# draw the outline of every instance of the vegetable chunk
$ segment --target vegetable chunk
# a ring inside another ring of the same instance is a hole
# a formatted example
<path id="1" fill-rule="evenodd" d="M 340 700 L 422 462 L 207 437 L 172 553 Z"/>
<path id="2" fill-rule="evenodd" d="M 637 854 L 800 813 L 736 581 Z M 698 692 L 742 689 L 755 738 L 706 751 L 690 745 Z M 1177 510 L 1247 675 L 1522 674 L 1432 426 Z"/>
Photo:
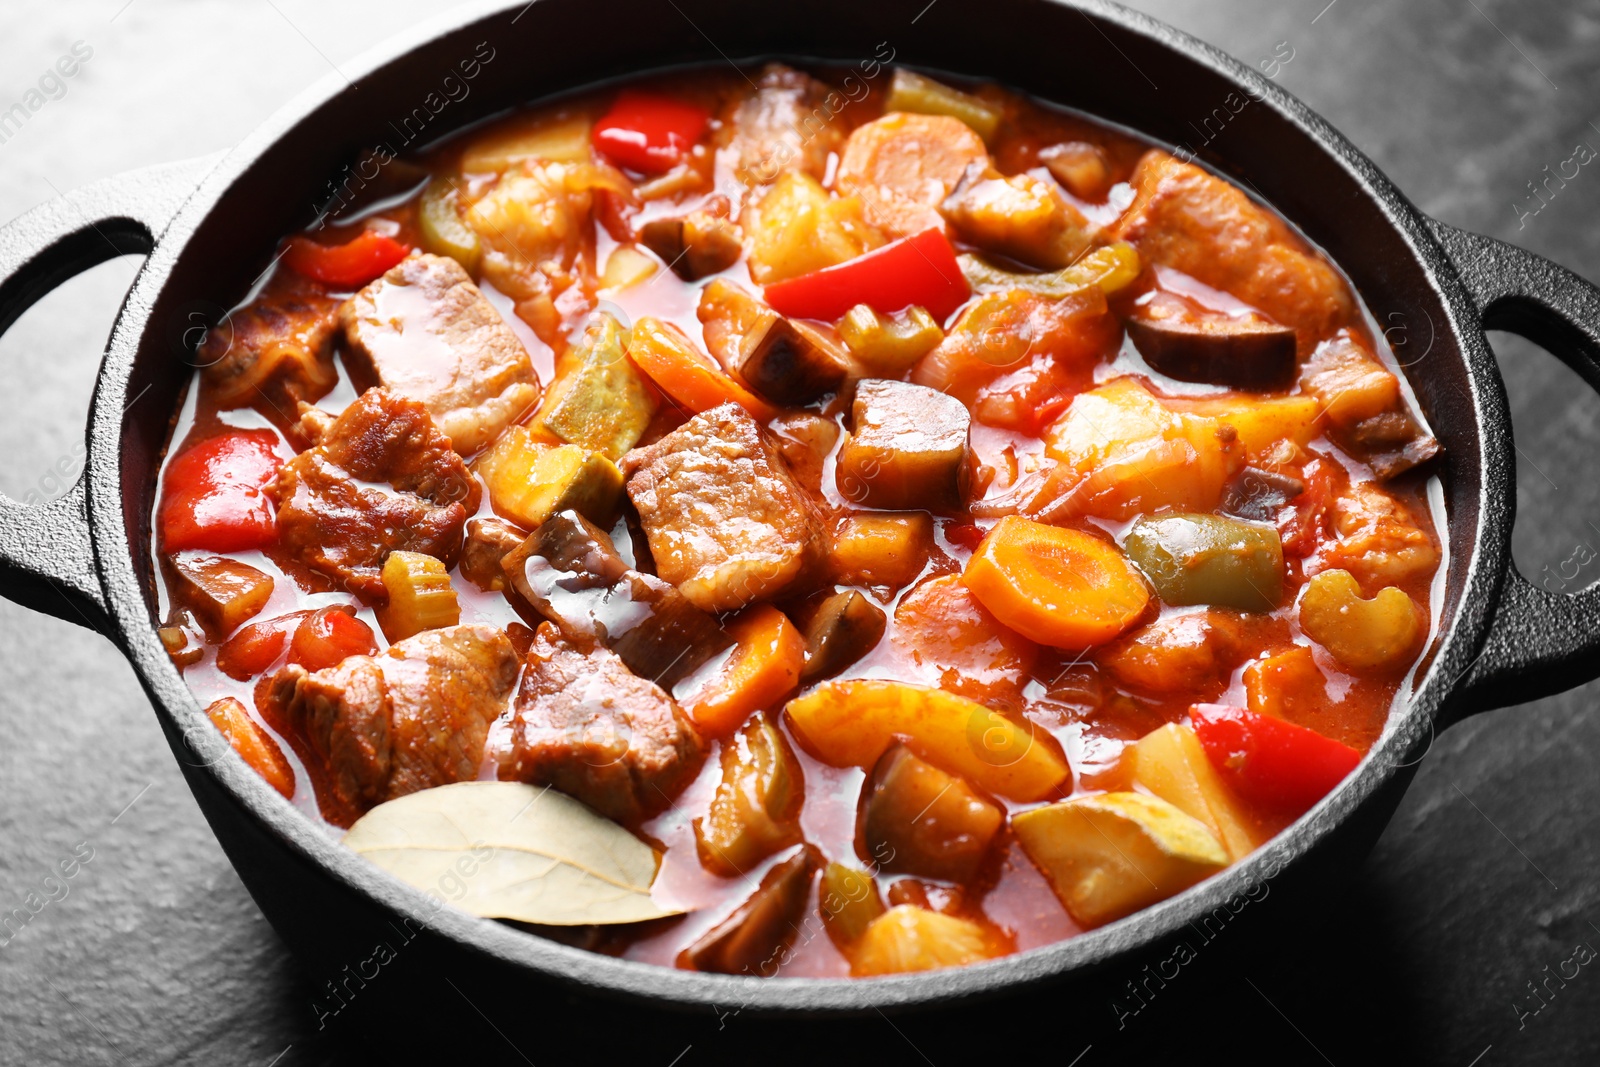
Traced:
<path id="1" fill-rule="evenodd" d="M 888 856 L 882 862 L 883 869 L 957 882 L 968 882 L 982 863 L 1005 818 L 1002 810 L 963 781 L 914 756 L 906 747 L 897 744 L 886 751 L 872 771 L 862 794 L 859 837 L 869 856 Z"/>
<path id="2" fill-rule="evenodd" d="M 665 687 L 673 687 L 733 642 L 716 620 L 693 605 L 667 581 L 629 568 L 608 536 L 574 511 L 565 511 L 542 523 L 520 547 L 502 559 L 502 568 L 512 589 L 579 647 L 599 642 L 616 652 L 630 671 Z"/>
<path id="3" fill-rule="evenodd" d="M 1004 114 L 998 107 L 980 98 L 903 68 L 896 68 L 891 80 L 889 94 L 884 106 L 886 113 L 905 112 L 933 115 L 946 115 L 960 120 L 986 141 L 992 140 L 998 130 Z"/>
<path id="4" fill-rule="evenodd" d="M 1119 521 L 1166 508 L 1200 512 L 1213 511 L 1220 502 L 1225 485 L 1243 464 L 1237 431 L 1212 418 L 1171 409 L 1131 378 L 1121 378 L 1079 395 L 1046 436 L 1047 453 L 1068 468 L 1063 477 L 1066 486 L 1048 506 L 1052 522 L 1086 514 Z"/>
<path id="5" fill-rule="evenodd" d="M 1012 827 L 1029 858 L 1039 867 L 1074 920 L 1089 927 L 1102 925 L 1179 893 L 1228 865 L 1229 854 L 1207 826 L 1164 800 L 1135 793 L 1116 792 L 1064 801 L 1013 816 Z"/>
<path id="6" fill-rule="evenodd" d="M 574 368 L 553 382 L 538 419 L 541 425 L 557 438 L 616 462 L 637 443 L 657 410 L 658 400 L 646 377 L 626 355 L 630 340 L 629 333 L 610 312 L 600 311 L 574 347 Z"/>
<path id="7" fill-rule="evenodd" d="M 1005 700 L 1020 703 L 1020 694 L 1038 657 L 1038 646 L 1000 623 L 957 575 L 945 575 L 925 580 L 901 598 L 895 610 L 895 641 L 918 666 L 930 672 L 940 688 L 980 701 Z"/>
<path id="8" fill-rule="evenodd" d="M 828 537 L 816 502 L 796 483 L 763 430 L 739 406 L 727 404 L 701 414 L 648 448 L 635 450 L 624 459 L 628 493 L 640 516 L 659 574 L 705 611 L 724 611 L 782 594 L 822 561 Z"/>
<path id="9" fill-rule="evenodd" d="M 852 964 L 852 975 L 871 976 L 918 972 L 966 965 L 993 957 L 1005 950 L 977 923 L 903 903 L 892 908 L 870 924 L 858 943 Z"/>
<path id="10" fill-rule="evenodd" d="M 1152 369 L 1181 381 L 1208 383 L 1260 391 L 1285 390 L 1293 381 L 1296 368 L 1296 335 L 1292 329 L 1255 317 L 1244 318 L 1221 315 L 1202 315 L 1181 307 L 1150 303 L 1126 320 L 1127 335 Z"/>
<path id="11" fill-rule="evenodd" d="M 802 837 L 799 819 L 804 787 L 802 773 L 794 755 L 775 726 L 764 717 L 756 717 L 721 750 L 721 778 L 706 817 L 694 819 L 695 836 L 702 866 L 724 877 L 738 877 L 775 852 L 799 843 Z"/>
<path id="12" fill-rule="evenodd" d="M 849 516 L 841 520 L 833 535 L 829 566 L 836 581 L 896 588 L 909 584 L 924 568 L 933 545 L 933 526 L 931 518 L 924 512 L 897 514 Z"/>
<path id="13" fill-rule="evenodd" d="M 1284 575 L 1283 554 L 1278 530 L 1265 526 L 1257 526 L 1215 515 L 1171 514 L 1140 521 L 1130 530 L 1123 545 L 1126 552 L 1155 587 L 1163 602 L 1176 606 L 1203 604 L 1233 607 L 1246 611 L 1265 612 L 1277 607 L 1282 598 Z"/>
<path id="14" fill-rule="evenodd" d="M 839 453 L 835 480 L 841 495 L 855 504 L 891 510 L 922 508 L 937 511 L 953 510 L 960 503 L 960 473 L 966 454 L 970 416 L 959 400 L 929 388 L 881 379 L 868 379 L 858 384 L 853 405 L 853 431 Z"/>
<path id="15" fill-rule="evenodd" d="M 981 161 L 970 165 L 939 209 L 961 240 L 987 251 L 1001 254 L 1044 270 L 1058 270 L 1071 264 L 1089 249 L 1094 235 L 1087 220 L 1063 197 L 1056 186 L 1025 173 L 1004 177 Z"/>
<path id="16" fill-rule="evenodd" d="M 770 869 L 755 893 L 736 910 L 684 952 L 683 958 L 697 970 L 768 978 L 777 974 L 787 958 L 787 950 L 798 930 L 798 920 L 806 905 L 819 862 L 808 846 Z"/>
<path id="17" fill-rule="evenodd" d="M 853 589 L 838 592 L 826 597 L 814 610 L 805 626 L 807 650 L 801 677 L 805 683 L 837 674 L 870 652 L 881 639 L 886 629 L 887 617 L 883 610 L 858 591 Z"/>
<path id="18" fill-rule="evenodd" d="M 1305 727 L 1236 708 L 1219 705 L 1196 705 L 1190 712 L 1196 734 L 1209 760 L 1229 786 L 1243 799 L 1298 816 L 1336 787 L 1360 763 L 1362 753 Z"/>
<path id="19" fill-rule="evenodd" d="M 1213 767 L 1193 730 L 1185 726 L 1169 723 L 1142 738 L 1128 750 L 1134 782 L 1206 825 L 1227 850 L 1232 861 L 1237 862 L 1253 851 L 1260 838 L 1253 821 Z"/>
<path id="20" fill-rule="evenodd" d="M 262 610 L 271 596 L 274 586 L 273 578 L 258 569 L 232 559 L 188 553 L 172 556 L 171 561 L 177 580 L 174 592 L 178 600 L 194 613 L 209 636 L 216 640 L 225 637 Z"/>
<path id="21" fill-rule="evenodd" d="M 683 697 L 687 711 L 701 730 L 714 736 L 732 732 L 755 711 L 771 706 L 795 689 L 804 666 L 807 646 L 805 637 L 784 613 L 769 604 L 754 605 L 728 624 L 725 631 L 736 641 L 736 648 L 718 674 L 695 691 Z"/>
<path id="22" fill-rule="evenodd" d="M 867 218 L 896 238 L 917 233 L 932 227 L 943 229 L 945 223 L 938 209 L 971 163 L 987 163 L 989 156 L 981 138 L 959 119 L 947 116 L 896 112 L 860 126 L 846 139 L 835 184 L 843 192 L 858 196 L 865 205 Z"/>
<path id="23" fill-rule="evenodd" d="M 865 220 L 861 201 L 854 196 L 832 197 L 816 179 L 800 173 L 785 173 L 755 207 L 749 259 L 750 276 L 758 285 L 768 285 L 846 262 L 883 244 L 883 237 Z"/>
<path id="24" fill-rule="evenodd" d="M 1344 570 L 1318 572 L 1307 585 L 1300 603 L 1300 622 L 1304 631 L 1348 667 L 1370 670 L 1396 669 L 1410 661 L 1426 633 L 1425 617 L 1410 596 L 1396 587 L 1386 587 L 1371 599 L 1364 599 L 1354 578 Z"/>
<path id="25" fill-rule="evenodd" d="M 622 471 L 608 458 L 573 444 L 554 446 L 536 440 L 527 428 L 515 425 L 474 462 L 474 469 L 488 485 L 490 502 L 497 514 L 524 527 L 533 528 L 560 511 L 575 510 L 597 522 L 610 525 L 616 517 L 623 489 Z"/>
<path id="26" fill-rule="evenodd" d="M 245 763 L 286 799 L 292 799 L 295 791 L 295 775 L 277 742 L 252 720 L 243 704 L 237 698 L 225 697 L 214 702 L 205 709 L 206 716 Z"/>
<path id="27" fill-rule="evenodd" d="M 387 603 L 377 612 L 387 640 L 398 642 L 424 631 L 457 625 L 460 620 L 460 607 L 447 570 L 442 562 L 429 555 L 407 552 L 392 552 L 382 568 L 382 578 L 388 597 Z"/>
<path id="28" fill-rule="evenodd" d="M 1115 545 L 1079 531 L 1043 525 L 1018 516 L 1006 516 L 990 531 L 968 562 L 961 580 L 1000 621 L 1039 643 L 1067 649 L 1082 649 L 1105 643 L 1122 633 L 1143 615 L 1149 602 L 1149 590 Z"/>
<path id="29" fill-rule="evenodd" d="M 795 735 L 805 747 L 830 765 L 872 767 L 898 736 L 906 738 L 914 753 L 994 795 L 1022 801 L 1042 799 L 1071 778 L 1071 769 L 1046 737 L 974 701 L 936 689 L 885 680 L 829 681 L 789 703 L 785 711 Z"/>

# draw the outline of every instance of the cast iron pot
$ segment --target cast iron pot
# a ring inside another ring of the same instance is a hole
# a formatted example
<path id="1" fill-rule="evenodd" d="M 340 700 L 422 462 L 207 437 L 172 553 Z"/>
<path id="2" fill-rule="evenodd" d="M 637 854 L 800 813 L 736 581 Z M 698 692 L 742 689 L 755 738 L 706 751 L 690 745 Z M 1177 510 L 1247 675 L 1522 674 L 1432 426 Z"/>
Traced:
<path id="1" fill-rule="evenodd" d="M 1554 596 L 1521 577 L 1508 554 L 1515 502 L 1512 432 L 1505 393 L 1483 330 L 1511 330 L 1546 346 L 1600 389 L 1600 290 L 1553 263 L 1497 241 L 1456 230 L 1423 216 L 1361 153 L 1302 104 L 1248 67 L 1169 27 L 1109 3 L 1024 0 L 860 3 L 855 0 L 798 0 L 756 11 L 734 0 L 520 0 L 446 18 L 330 75 L 225 155 L 113 177 L 38 208 L 0 230 L 0 330 L 59 282 L 117 254 L 149 253 L 112 332 L 93 396 L 84 476 L 65 497 L 30 510 L 0 496 L 0 592 L 21 603 L 102 632 L 129 657 L 205 816 L 265 915 L 316 977 L 369 957 L 378 932 L 478 996 L 548 984 L 663 1006 L 737 1005 L 755 1012 L 841 1014 L 961 1001 L 1127 966 L 1273 878 L 1284 901 L 1353 867 L 1377 837 L 1435 732 L 1473 712 L 1552 694 L 1600 674 L 1600 591 Z M 1409 379 L 1442 445 L 1449 530 L 1438 644 L 1414 694 L 1354 775 L 1302 819 L 1248 859 L 1172 900 L 1072 940 L 969 968 L 868 981 L 739 978 L 663 969 L 590 953 L 443 908 L 338 846 L 221 745 L 157 638 L 150 524 L 157 474 L 201 329 L 246 294 L 282 234 L 307 224 L 361 148 L 386 143 L 399 150 L 542 95 L 663 65 L 728 61 L 753 74 L 756 56 L 814 57 L 857 64 L 893 50 L 893 61 L 997 80 L 1186 149 L 1265 196 L 1347 271 L 1399 345 Z M 459 62 L 477 57 L 477 76 L 465 81 Z"/>

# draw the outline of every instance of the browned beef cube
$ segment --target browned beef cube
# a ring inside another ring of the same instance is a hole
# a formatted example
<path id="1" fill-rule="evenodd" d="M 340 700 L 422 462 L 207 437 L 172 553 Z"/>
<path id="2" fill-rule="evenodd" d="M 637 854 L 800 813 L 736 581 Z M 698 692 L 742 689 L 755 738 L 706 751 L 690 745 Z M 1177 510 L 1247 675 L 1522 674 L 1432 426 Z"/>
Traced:
<path id="1" fill-rule="evenodd" d="M 351 656 L 337 666 L 313 673 L 291 664 L 271 679 L 266 699 L 277 719 L 301 730 L 314 753 L 324 761 L 335 800 L 355 814 L 410 792 L 478 777 L 489 725 L 504 712 L 518 674 L 517 654 L 503 632 L 490 626 L 466 625 L 427 631 L 398 643 L 376 656 Z"/>
<path id="2" fill-rule="evenodd" d="M 774 62 L 761 73 L 756 92 L 729 106 L 717 135 L 718 145 L 733 149 L 727 157 L 732 164 L 732 177 L 751 188 L 770 183 L 786 172 L 804 173 L 820 180 L 825 177 L 829 156 L 842 148 L 845 131 L 829 118 L 844 100 L 827 85 L 802 72 Z"/>
<path id="3" fill-rule="evenodd" d="M 965 405 L 954 397 L 928 387 L 884 379 L 870 379 L 859 382 L 853 404 L 853 432 L 840 451 L 836 467 L 836 483 L 841 494 L 856 504 L 889 510 L 924 509 L 947 512 L 959 506 L 961 469 L 965 458 L 971 417 Z"/>
<path id="4" fill-rule="evenodd" d="M 461 574 L 485 592 L 497 592 L 505 589 L 505 575 L 502 565 L 503 559 L 523 543 L 525 535 L 515 527 L 498 519 L 484 518 L 468 521 L 466 528 L 466 537 L 460 563 Z"/>
<path id="5" fill-rule="evenodd" d="M 322 432 L 321 443 L 287 463 L 271 491 L 277 504 L 281 549 L 348 592 L 380 600 L 384 594 L 379 568 L 391 550 L 426 552 L 452 565 L 461 548 L 463 525 L 479 504 L 481 487 L 421 404 L 375 388 L 362 395 Z"/>
<path id="6" fill-rule="evenodd" d="M 551 786 L 580 800 L 613 819 L 633 824 L 663 809 L 698 770 L 704 745 L 691 723 L 670 696 L 658 686 L 631 673 L 616 654 L 599 645 L 584 649 L 564 639 L 549 625 L 542 625 L 528 655 L 514 707 L 511 751 L 502 761 L 499 778 Z"/>
<path id="7" fill-rule="evenodd" d="M 331 346 L 338 326 L 338 302 L 320 294 L 289 292 L 268 293 L 209 329 L 195 356 L 210 396 L 223 408 L 247 406 L 262 400 L 288 414 L 300 401 L 315 401 L 328 393 L 338 381 Z"/>
<path id="8" fill-rule="evenodd" d="M 798 484 L 760 426 L 739 405 L 727 403 L 702 413 L 654 444 L 628 454 L 623 465 L 628 476 L 627 491 L 640 516 L 660 576 L 675 585 L 693 603 L 706 611 L 723 611 L 780 595 L 807 575 L 826 552 L 827 532 L 817 501 Z"/>
<path id="9" fill-rule="evenodd" d="M 540 384 L 526 348 L 458 263 L 450 258 L 424 254 L 408 258 L 349 299 L 339 311 L 353 363 L 364 377 L 424 405 L 459 453 L 470 456 L 535 407 L 540 395 Z"/>

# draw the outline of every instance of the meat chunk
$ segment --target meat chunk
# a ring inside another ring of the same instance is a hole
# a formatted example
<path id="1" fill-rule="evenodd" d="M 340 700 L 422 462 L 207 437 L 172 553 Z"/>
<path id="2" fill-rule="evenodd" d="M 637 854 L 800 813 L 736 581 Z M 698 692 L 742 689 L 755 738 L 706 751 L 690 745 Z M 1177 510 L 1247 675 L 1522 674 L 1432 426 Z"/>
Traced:
<path id="1" fill-rule="evenodd" d="M 798 485 L 765 433 L 743 409 L 730 402 L 704 412 L 653 445 L 633 452 L 624 460 L 628 494 L 638 511 L 660 576 L 678 586 L 683 595 L 705 611 L 724 611 L 780 595 L 809 573 L 827 551 L 827 530 L 817 502 Z"/>
<path id="2" fill-rule="evenodd" d="M 1401 392 L 1398 379 L 1362 342 L 1347 330 L 1317 346 L 1301 370 L 1301 389 L 1319 400 L 1326 415 L 1331 435 L 1340 445 L 1369 464 L 1380 478 L 1389 479 L 1430 459 L 1440 451 L 1438 443 L 1413 417 Z"/>
<path id="3" fill-rule="evenodd" d="M 924 508 L 942 512 L 956 508 L 960 499 L 960 475 L 966 452 L 971 417 L 965 406 L 954 397 L 928 387 L 883 379 L 868 379 L 858 384 L 853 406 L 853 432 L 840 451 L 836 468 L 836 481 L 840 492 L 852 502 L 870 507 L 895 510 Z"/>
<path id="4" fill-rule="evenodd" d="M 885 230 L 892 237 L 909 236 L 946 223 L 938 208 L 973 164 L 988 165 L 989 157 L 983 141 L 964 123 L 950 116 L 895 112 L 855 129 L 845 144 L 835 184 L 840 193 L 862 198 L 867 219 Z"/>
<path id="5" fill-rule="evenodd" d="M 335 800 L 359 814 L 377 804 L 415 791 L 477 778 L 489 726 L 504 711 L 518 674 L 517 654 L 503 632 L 489 626 L 465 625 L 423 632 L 373 656 L 351 656 L 336 666 L 312 673 L 299 666 L 287 666 L 271 679 L 265 700 L 280 721 L 302 731 L 313 752 L 324 761 Z"/>
<path id="6" fill-rule="evenodd" d="M 1225 291 L 1297 332 L 1301 353 L 1308 352 L 1317 340 L 1351 319 L 1355 308 L 1352 295 L 1337 271 L 1278 217 L 1231 184 L 1157 149 L 1143 156 L 1133 175 L 1134 201 L 1110 229 L 1109 236 L 1133 243 L 1146 261 L 1176 269 L 1216 289 Z"/>
<path id="7" fill-rule="evenodd" d="M 495 519 L 472 519 L 466 526 L 466 537 L 460 563 L 461 574 L 485 592 L 497 592 L 505 589 L 505 576 L 502 566 L 503 559 L 522 544 L 526 535 L 508 523 Z"/>
<path id="8" fill-rule="evenodd" d="M 406 259 L 345 302 L 338 313 L 356 368 L 374 383 L 423 404 L 459 453 L 467 456 L 483 447 L 537 403 L 541 387 L 526 348 L 457 262 L 451 258 L 425 254 Z"/>
<path id="9" fill-rule="evenodd" d="M 332 344 L 338 325 L 338 302 L 319 293 L 286 292 L 268 295 L 227 316 L 224 321 L 208 331 L 195 356 L 206 388 L 221 408 L 248 406 L 262 399 L 288 413 L 301 401 L 315 401 L 328 393 L 338 381 L 332 355 Z"/>
<path id="10" fill-rule="evenodd" d="M 1193 613 L 1166 616 L 1133 631 L 1099 651 L 1095 657 L 1100 667 L 1123 687 L 1153 696 L 1176 696 L 1188 694 L 1214 699 L 1226 688 L 1233 671 L 1267 644 L 1288 644 L 1288 629 L 1284 620 L 1215 608 Z"/>
<path id="11" fill-rule="evenodd" d="M 751 189 L 771 182 L 784 173 L 798 172 L 819 180 L 824 177 L 830 154 L 838 150 L 844 137 L 832 117 L 845 106 L 845 97 L 805 73 L 774 62 L 763 69 L 755 93 L 740 100 L 725 113 L 717 145 L 729 149 L 733 177 Z"/>
<path id="12" fill-rule="evenodd" d="M 1369 482 L 1353 484 L 1334 501 L 1331 523 L 1337 539 L 1319 554 L 1316 570 L 1343 569 L 1351 573 L 1368 596 L 1386 586 L 1403 584 L 1434 569 L 1440 557 L 1434 537 L 1422 526 L 1407 507 L 1377 485 Z"/>
<path id="13" fill-rule="evenodd" d="M 511 751 L 502 759 L 499 778 L 555 787 L 618 821 L 634 823 L 665 808 L 697 771 L 703 754 L 703 742 L 674 700 L 658 686 L 631 673 L 615 654 L 601 646 L 584 648 L 566 641 L 552 626 L 543 625 L 530 649 L 514 706 Z"/>
<path id="14" fill-rule="evenodd" d="M 385 594 L 379 571 L 388 553 L 397 550 L 422 552 L 452 565 L 461 548 L 463 525 L 477 507 L 482 489 L 421 404 L 375 388 L 362 395 L 322 432 L 321 443 L 287 463 L 270 491 L 278 506 L 279 545 L 287 554 L 351 592 L 380 601 Z"/>

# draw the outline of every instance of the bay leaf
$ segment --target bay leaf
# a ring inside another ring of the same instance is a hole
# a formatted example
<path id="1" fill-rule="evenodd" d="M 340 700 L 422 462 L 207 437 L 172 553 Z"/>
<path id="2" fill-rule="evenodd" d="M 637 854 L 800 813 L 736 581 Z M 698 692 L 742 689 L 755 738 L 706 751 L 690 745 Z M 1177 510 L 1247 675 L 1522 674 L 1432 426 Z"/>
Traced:
<path id="1" fill-rule="evenodd" d="M 655 903 L 650 890 L 660 864 L 659 853 L 625 829 L 562 792 L 518 783 L 472 780 L 419 791 L 376 806 L 354 824 L 343 838 L 345 845 L 403 881 L 474 915 L 549 925 L 614 924 L 636 922 L 680 913 Z"/>

